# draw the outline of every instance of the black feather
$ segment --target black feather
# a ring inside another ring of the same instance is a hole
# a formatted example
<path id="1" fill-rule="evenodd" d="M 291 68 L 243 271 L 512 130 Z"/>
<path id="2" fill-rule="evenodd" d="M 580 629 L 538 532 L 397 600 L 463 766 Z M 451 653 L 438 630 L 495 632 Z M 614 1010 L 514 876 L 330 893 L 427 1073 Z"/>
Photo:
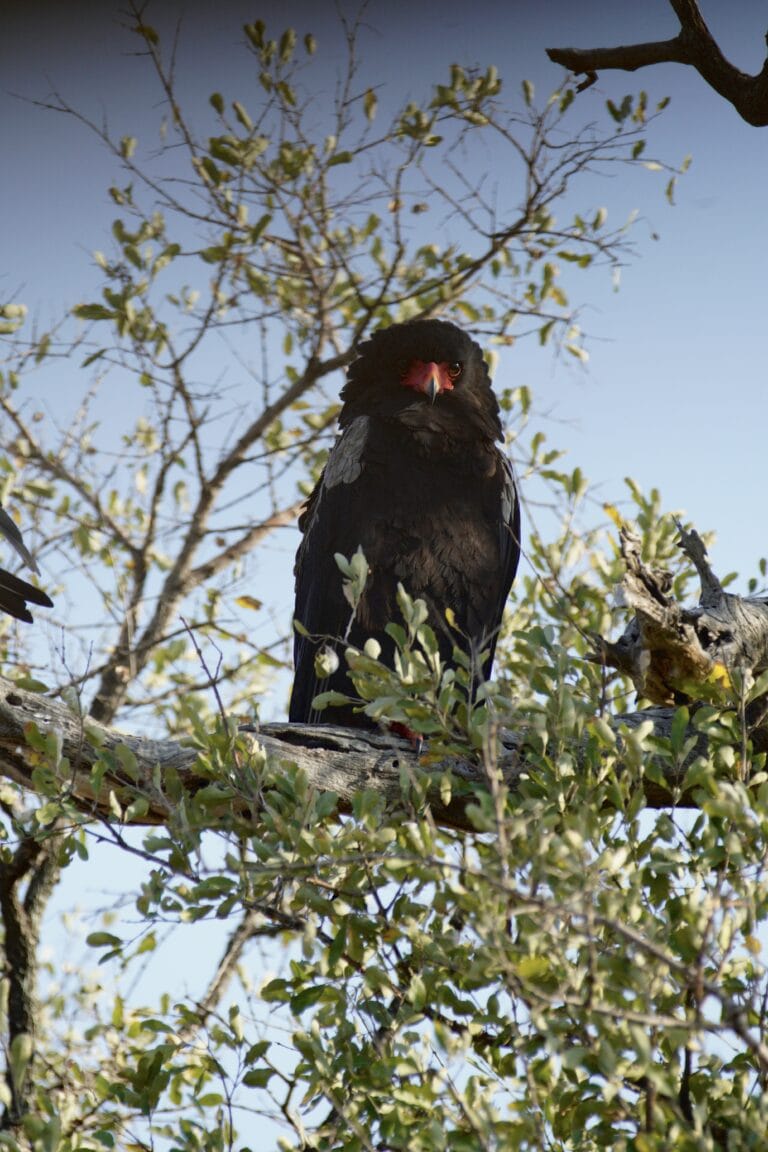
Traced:
<path id="1" fill-rule="evenodd" d="M 27 623 L 33 622 L 33 618 L 27 606 L 27 602 L 46 607 L 52 607 L 52 601 L 43 591 L 24 580 L 0 568 L 0 611 Z M 0 536 L 4 537 L 32 570 L 37 573 L 38 569 L 35 561 L 25 544 L 18 528 L 5 510 L 0 507 Z"/>

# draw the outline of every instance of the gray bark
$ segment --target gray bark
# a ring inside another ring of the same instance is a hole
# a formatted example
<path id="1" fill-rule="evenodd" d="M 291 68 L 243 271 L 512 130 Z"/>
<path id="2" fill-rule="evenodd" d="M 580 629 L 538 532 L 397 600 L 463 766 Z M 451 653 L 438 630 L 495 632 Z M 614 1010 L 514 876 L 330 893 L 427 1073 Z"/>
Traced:
<path id="1" fill-rule="evenodd" d="M 596 637 L 594 661 L 616 668 L 631 678 L 640 697 L 661 706 L 682 705 L 695 706 L 706 701 L 743 708 L 745 726 L 756 750 L 768 751 L 768 732 L 764 724 L 767 706 L 764 695 L 751 699 L 756 678 L 768 668 L 768 597 L 743 598 L 725 591 L 708 564 L 703 543 L 695 531 L 688 533 L 679 525 L 681 550 L 691 559 L 702 585 L 698 606 L 688 607 L 677 603 L 670 594 L 672 579 L 668 573 L 652 569 L 642 562 L 640 539 L 626 527 L 621 530 L 621 547 L 627 571 L 618 592 L 620 601 L 635 613 L 621 637 L 616 642 Z"/>
<path id="2" fill-rule="evenodd" d="M 148 810 L 134 821 L 141 824 L 165 823 L 172 814 L 173 800 L 162 789 L 163 774 L 173 769 L 188 793 L 211 784 L 210 777 L 196 767 L 196 751 L 175 741 L 158 741 L 122 732 L 77 717 L 63 705 L 21 690 L 0 678 L 0 774 L 31 790 L 33 758 L 24 742 L 24 726 L 31 720 L 40 730 L 57 732 L 65 765 L 61 778 L 75 805 L 98 818 L 115 819 L 110 793 L 126 808 L 139 794 L 148 802 Z M 472 798 L 454 794 L 447 804 L 440 797 L 439 782 L 447 767 L 461 780 L 483 786 L 487 783 L 484 767 L 458 758 L 424 768 L 409 743 L 385 733 L 345 728 L 274 723 L 244 737 L 255 748 L 263 748 L 272 769 L 298 764 L 314 788 L 337 793 L 340 812 L 350 812 L 355 794 L 366 787 L 378 793 L 389 808 L 408 808 L 403 782 L 430 774 L 435 783 L 428 796 L 432 818 L 440 825 L 466 830 L 472 827 L 465 808 Z M 514 791 L 526 772 L 524 732 L 501 732 L 498 765 L 504 783 Z M 94 791 L 91 772 L 101 753 L 113 754 L 122 743 L 136 758 L 137 778 L 133 780 L 115 759 L 115 767 L 104 774 L 99 791 Z M 650 781 L 644 782 L 647 804 L 653 808 L 669 805 L 685 774 L 683 769 L 667 772 L 667 789 Z M 631 727 L 650 719 L 658 736 L 669 734 L 674 708 L 653 708 L 619 718 Z M 675 797 L 678 806 L 692 804 L 690 796 Z"/>

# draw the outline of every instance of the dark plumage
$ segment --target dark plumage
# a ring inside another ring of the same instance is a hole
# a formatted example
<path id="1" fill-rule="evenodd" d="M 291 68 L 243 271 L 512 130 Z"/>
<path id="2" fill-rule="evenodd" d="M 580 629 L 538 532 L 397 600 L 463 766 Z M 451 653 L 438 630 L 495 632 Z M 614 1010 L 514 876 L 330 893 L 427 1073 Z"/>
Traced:
<path id="1" fill-rule="evenodd" d="M 385 624 L 399 617 L 396 599 L 398 581 L 412 595 L 426 600 L 443 659 L 450 663 L 454 646 L 463 643 L 474 653 L 487 648 L 491 653 L 481 672 L 488 677 L 503 609 L 519 560 L 519 506 L 511 465 L 496 443 L 502 436 L 498 405 L 480 347 L 455 325 L 438 319 L 391 325 L 360 346 L 341 395 L 340 434 L 298 524 L 304 534 L 296 559 L 296 618 L 311 636 L 295 635 L 295 677 L 289 719 L 298 722 L 361 723 L 360 715 L 343 706 L 319 713 L 311 707 L 314 695 L 332 688 L 353 696 L 341 645 L 339 669 L 322 682 L 317 679 L 313 659 L 322 645 L 345 634 L 351 617 L 334 553 L 350 556 L 361 546 L 370 565 L 368 582 L 347 642 L 361 648 L 370 635 L 380 642 L 385 660 L 390 658 L 393 643 L 384 633 Z M 458 630 L 449 630 L 444 614 L 451 608 Z"/>
<path id="2" fill-rule="evenodd" d="M 33 618 L 27 606 L 27 601 L 43 607 L 52 607 L 52 601 L 42 590 L 0 568 L 0 610 L 22 621 L 32 623 Z M 24 543 L 22 536 L 17 526 L 4 509 L 0 506 L 0 535 L 8 541 L 33 572 L 38 573 L 37 564 Z"/>

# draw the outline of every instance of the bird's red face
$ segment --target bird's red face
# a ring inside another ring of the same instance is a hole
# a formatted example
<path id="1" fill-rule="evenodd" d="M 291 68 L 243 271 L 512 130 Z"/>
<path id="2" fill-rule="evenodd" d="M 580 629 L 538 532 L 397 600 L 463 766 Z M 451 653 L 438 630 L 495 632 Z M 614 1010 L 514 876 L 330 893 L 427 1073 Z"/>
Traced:
<path id="1" fill-rule="evenodd" d="M 455 381 L 461 376 L 463 365 L 459 362 L 443 362 L 425 361 L 417 359 L 412 361 L 401 377 L 402 385 L 424 394 L 433 402 L 439 394 L 453 390 Z"/>

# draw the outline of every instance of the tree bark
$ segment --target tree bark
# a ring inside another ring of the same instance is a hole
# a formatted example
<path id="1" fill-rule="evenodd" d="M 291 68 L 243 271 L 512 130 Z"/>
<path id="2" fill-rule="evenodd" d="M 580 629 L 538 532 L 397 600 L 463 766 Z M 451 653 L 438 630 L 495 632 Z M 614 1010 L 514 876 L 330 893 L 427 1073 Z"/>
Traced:
<path id="1" fill-rule="evenodd" d="M 574 73 L 586 75 L 587 79 L 579 88 L 586 87 L 596 79 L 599 71 L 609 69 L 629 71 L 664 62 L 676 62 L 694 67 L 710 87 L 730 103 L 747 123 L 760 127 L 768 125 L 768 59 L 759 73 L 753 76 L 743 72 L 728 61 L 719 48 L 700 12 L 696 0 L 669 0 L 681 24 L 680 33 L 672 39 L 606 48 L 547 48 L 549 59 Z"/>
<path id="2" fill-rule="evenodd" d="M 695 531 L 688 532 L 678 523 L 681 550 L 692 561 L 701 582 L 699 604 L 690 608 L 676 602 L 670 594 L 672 575 L 643 564 L 640 538 L 625 525 L 619 532 L 626 572 L 618 593 L 621 603 L 635 612 L 621 637 L 615 642 L 596 636 L 594 661 L 617 669 L 631 678 L 640 697 L 662 706 L 713 703 L 741 709 L 746 732 L 756 751 L 768 751 L 768 697 L 760 692 L 755 679 L 768 668 L 768 597 L 745 598 L 725 592 L 709 565 L 703 543 Z"/>
<path id="3" fill-rule="evenodd" d="M 80 810 L 97 818 L 116 820 L 113 796 L 125 810 L 139 795 L 149 804 L 145 813 L 131 819 L 136 824 L 161 824 L 171 817 L 175 801 L 162 790 L 163 775 L 172 770 L 190 794 L 212 783 L 210 776 L 196 766 L 196 750 L 175 741 L 160 741 L 121 732 L 76 716 L 63 705 L 18 688 L 0 678 L 0 774 L 34 791 L 33 769 L 40 756 L 25 745 L 24 727 L 32 722 L 41 732 L 56 732 L 63 759 L 62 786 Z M 389 808 L 408 807 L 403 794 L 403 774 L 414 779 L 428 773 L 435 779 L 428 798 L 432 817 L 439 825 L 468 830 L 473 827 L 466 810 L 473 797 L 454 794 L 447 803 L 441 800 L 439 782 L 447 767 L 461 780 L 483 786 L 487 783 L 483 766 L 459 758 L 423 767 L 410 744 L 386 733 L 358 729 L 273 723 L 245 737 L 255 750 L 262 748 L 272 768 L 296 764 L 316 789 L 337 793 L 339 812 L 350 812 L 355 794 L 366 788 L 378 793 Z M 499 766 L 505 784 L 514 791 L 526 773 L 525 732 L 501 732 Z M 666 770 L 666 787 L 648 780 L 642 782 L 648 807 L 693 806 L 692 798 L 679 792 L 685 773 L 684 765 L 677 770 Z M 631 728 L 649 719 L 657 736 L 669 735 L 675 708 L 650 708 L 619 718 Z M 104 753 L 114 762 L 95 790 L 90 772 Z M 118 747 L 123 744 L 135 758 L 137 771 L 135 780 L 120 765 Z M 703 741 L 691 756 L 706 748 Z M 243 811 L 253 806 L 243 802 Z"/>

